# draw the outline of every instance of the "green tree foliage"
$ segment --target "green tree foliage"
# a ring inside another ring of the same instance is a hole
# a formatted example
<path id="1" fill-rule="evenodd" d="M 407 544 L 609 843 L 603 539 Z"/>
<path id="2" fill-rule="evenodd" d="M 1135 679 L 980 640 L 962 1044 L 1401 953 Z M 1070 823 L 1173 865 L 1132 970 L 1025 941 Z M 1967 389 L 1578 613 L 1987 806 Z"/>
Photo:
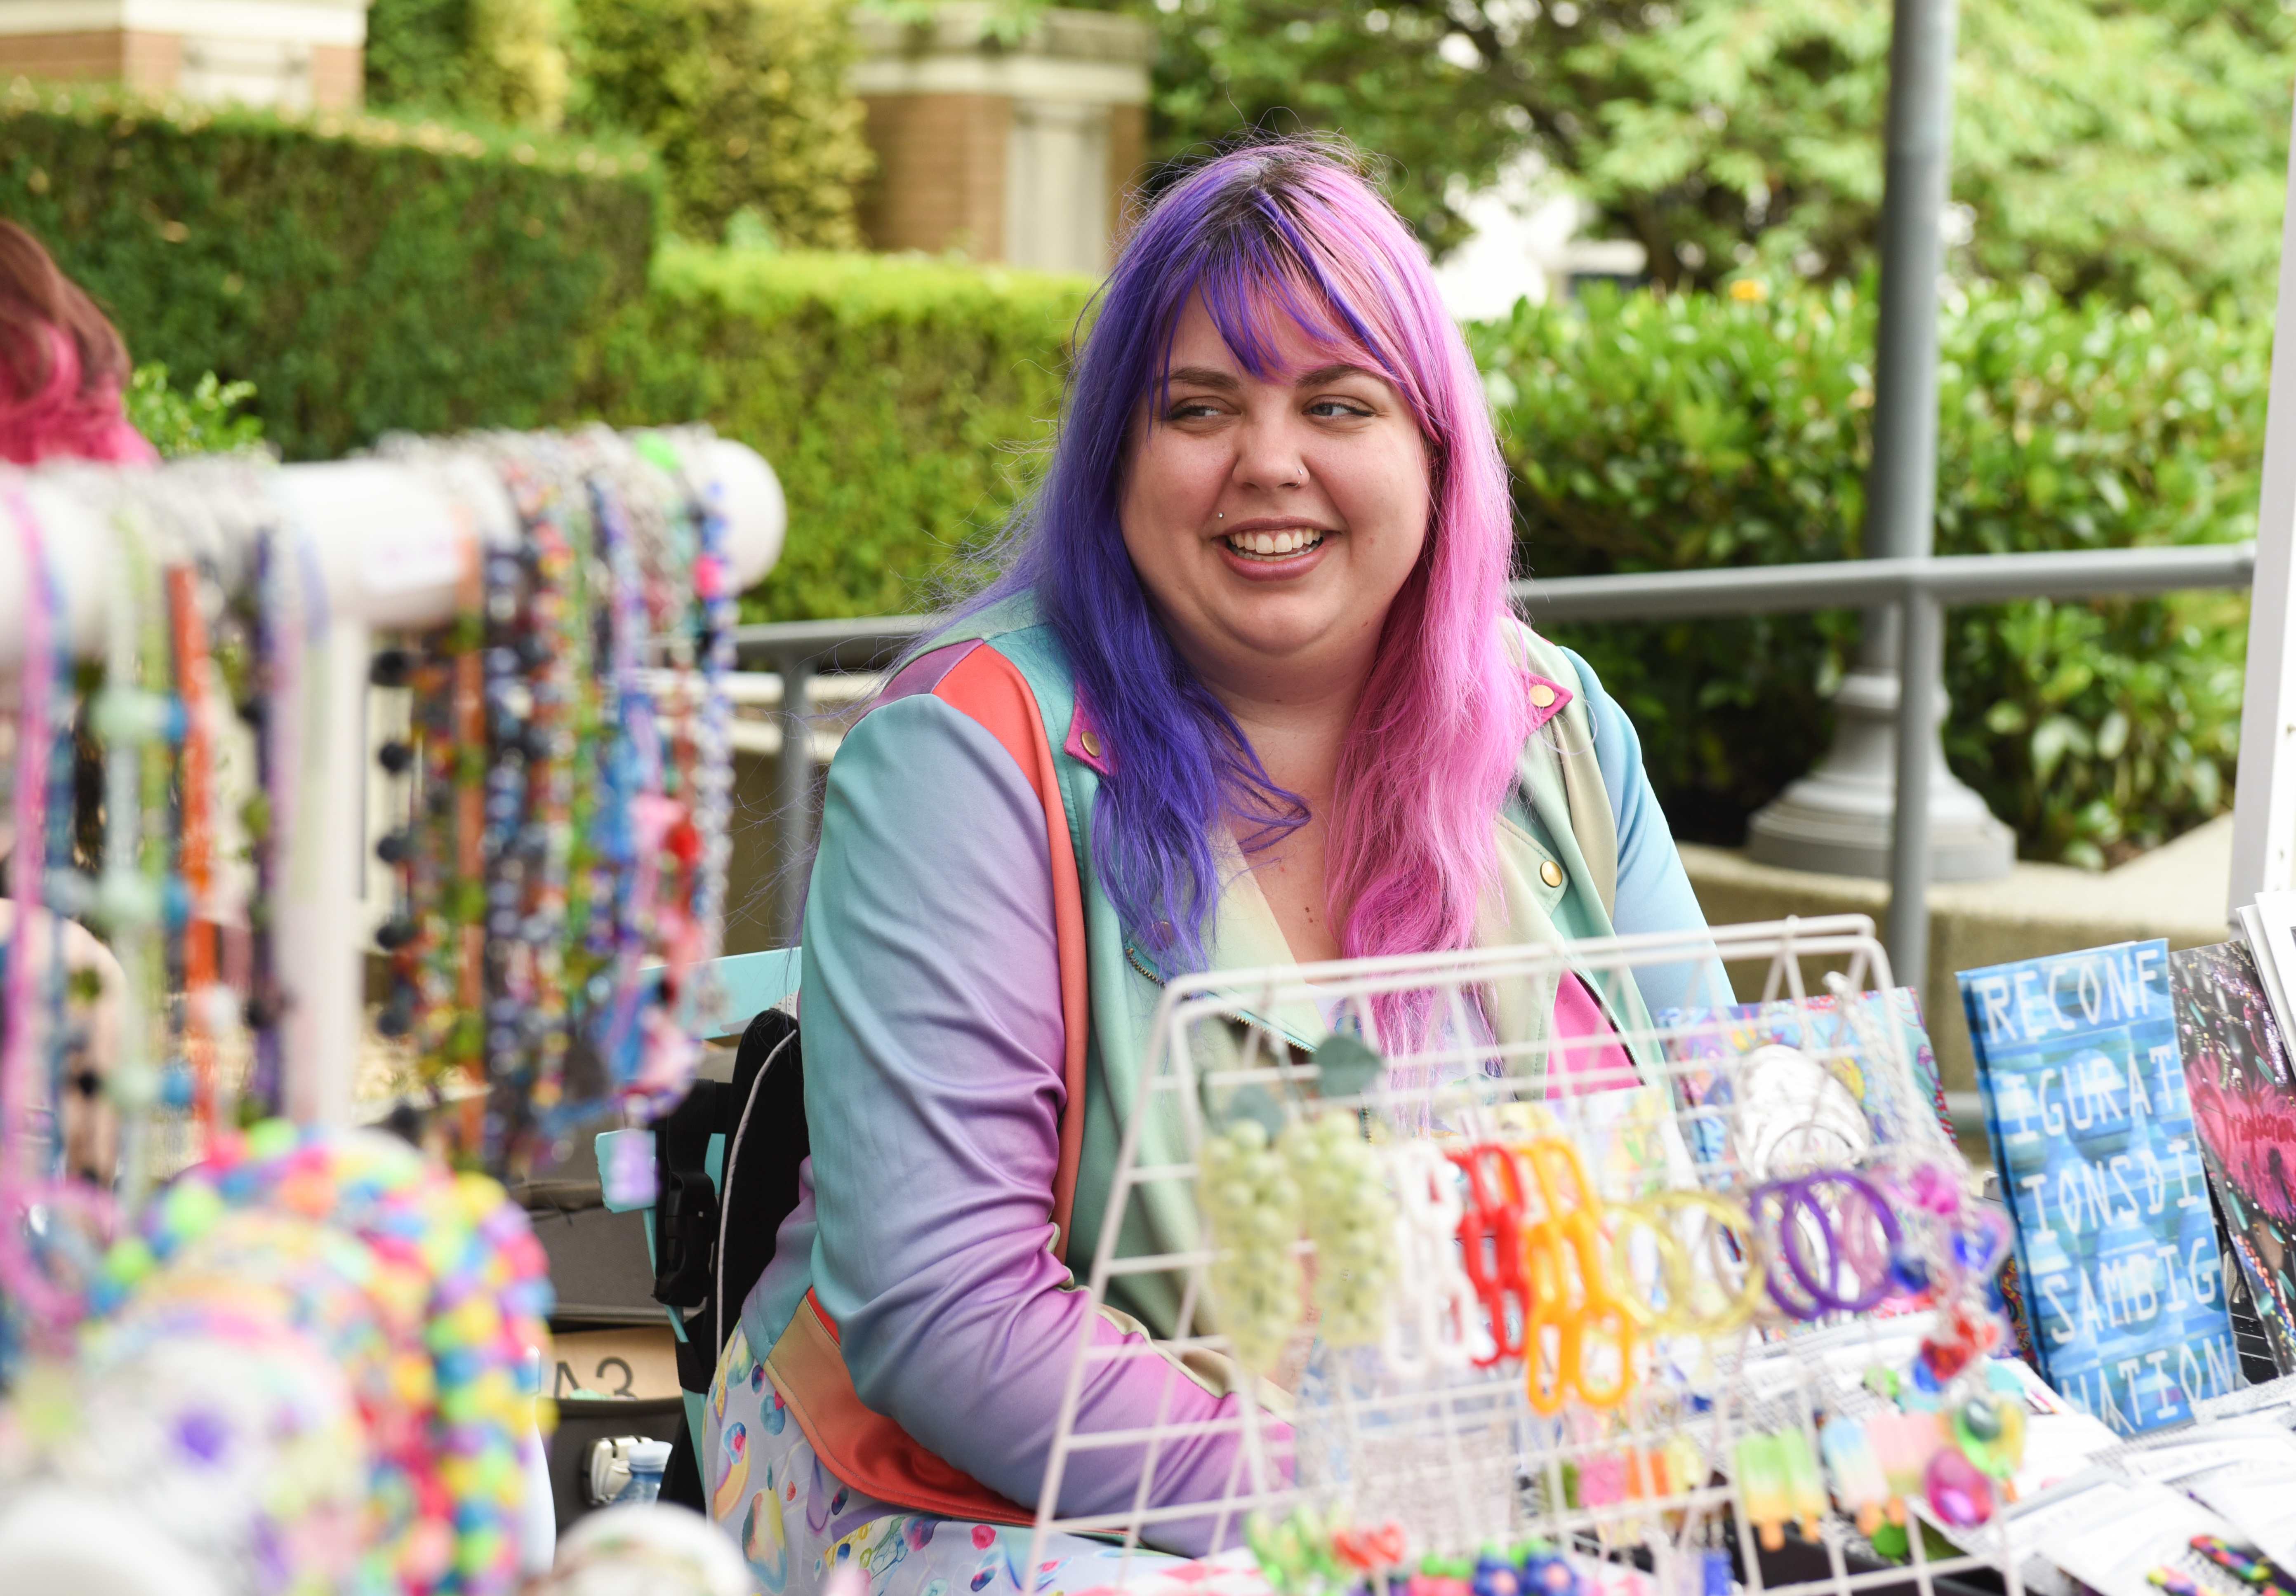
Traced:
<path id="1" fill-rule="evenodd" d="M 1251 124 L 1332 128 L 1392 159 L 1398 204 L 1437 248 L 1463 235 L 1456 204 L 1513 155 L 1533 151 L 1599 208 L 1603 230 L 1644 242 L 1658 282 L 1711 285 L 1749 259 L 1851 278 L 1870 266 L 1881 189 L 1890 7 L 1870 0 L 1144 0 L 1163 32 L 1154 110 L 1160 149 L 1174 153 Z M 2202 299 L 2221 291 L 2269 298 L 2287 165 L 2289 86 L 2296 78 L 2296 22 L 2273 0 L 2020 0 L 2020 4 L 1962 7 L 1953 192 L 1970 210 L 1964 269 L 2009 282 L 2038 273 L 2064 294 Z"/>
<path id="2" fill-rule="evenodd" d="M 872 171 L 860 102 L 845 85 L 856 48 L 841 0 L 573 0 L 578 23 L 578 117 L 585 125 L 624 127 L 645 137 L 663 156 L 675 225 L 690 236 L 717 240 L 737 212 L 754 211 L 784 246 L 846 249 L 857 245 L 854 189 Z"/>
<path id="3" fill-rule="evenodd" d="M 364 62 L 367 101 L 373 106 L 426 108 L 507 124 L 556 127 L 563 112 L 569 90 L 568 64 L 555 0 L 374 0 L 369 11 Z"/>
<path id="4" fill-rule="evenodd" d="M 745 620 L 904 613 L 939 602 L 947 585 L 963 582 L 1027 485 L 1058 411 L 1070 339 L 1092 287 L 1088 279 L 894 257 L 759 252 L 670 245 L 657 261 L 652 296 L 610 332 L 586 405 L 621 423 L 700 417 L 755 447 L 773 463 L 790 500 L 790 538 L 776 569 L 742 603 Z"/>
<path id="5" fill-rule="evenodd" d="M 1837 559 L 1857 554 L 1869 454 L 1874 299 L 1846 284 L 1787 288 L 1777 299 L 1592 291 L 1579 307 L 1519 307 L 1512 320 L 1472 331 L 1517 477 L 1524 568 L 1541 576 Z M 1939 549 L 1952 553 L 2223 541 L 2253 536 L 2271 333 L 2268 324 L 2060 304 L 2043 288 L 1956 294 L 1943 316 Z M 2094 864 L 2209 818 L 2226 801 L 2234 765 L 2246 604 L 2202 594 L 2091 605 L 2022 604 L 1949 616 L 1948 749 L 1956 766 L 2016 829 L 2028 855 Z M 1557 627 L 1559 639 L 1586 651 L 1637 722 L 1669 817 L 1686 836 L 1736 843 L 1745 814 L 1807 768 L 1829 740 L 1826 699 L 1856 636 L 1857 617 L 1836 616 Z"/>

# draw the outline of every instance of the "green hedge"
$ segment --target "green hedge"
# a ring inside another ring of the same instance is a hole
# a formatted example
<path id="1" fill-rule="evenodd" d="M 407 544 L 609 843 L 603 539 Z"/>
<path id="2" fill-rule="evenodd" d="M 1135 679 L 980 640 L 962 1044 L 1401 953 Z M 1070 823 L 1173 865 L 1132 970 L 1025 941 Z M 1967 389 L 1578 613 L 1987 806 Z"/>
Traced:
<path id="1" fill-rule="evenodd" d="M 699 417 L 759 450 L 775 466 L 790 500 L 789 543 L 775 572 L 743 602 L 751 620 L 897 613 L 927 602 L 998 528 L 1031 471 L 1031 451 L 1049 436 L 1058 408 L 1068 342 L 1092 287 L 1086 279 L 906 258 L 732 250 L 668 245 L 657 259 L 652 296 L 605 338 L 590 405 L 619 424 Z"/>
<path id="2" fill-rule="evenodd" d="M 250 110 L 213 111 L 19 80 L 0 99 L 0 193 L 6 214 L 32 229 L 115 317 L 137 359 L 254 383 L 265 436 L 291 459 L 335 456 L 393 428 L 437 432 L 480 423 L 529 426 L 570 415 L 597 328 L 644 292 L 660 201 L 652 160 L 635 147 L 603 149 L 437 123 L 321 114 L 299 120 Z"/>
<path id="3" fill-rule="evenodd" d="M 1583 304 L 1518 308 L 1511 321 L 1472 330 L 1517 475 L 1524 566 L 1546 576 L 1836 559 L 1857 554 L 1870 438 L 1875 306 L 1870 292 L 1747 284 L 1734 297 L 1591 291 Z M 1954 553 L 2234 540 L 2253 536 L 2271 328 L 2054 300 L 2045 290 L 1980 288 L 1953 296 L 1942 317 L 1938 550 Z M 2246 604 L 2226 594 L 2087 605 L 2024 604 L 1952 613 L 1948 633 L 1948 750 L 1956 769 L 2017 830 L 2027 855 L 2097 866 L 2216 814 L 2229 801 L 2240 700 Z M 1852 614 L 1556 629 L 1588 654 L 1639 724 L 1659 792 L 1680 833 L 1734 844 L 1748 813 L 1808 765 L 1831 735 L 1825 701 L 1857 633 Z"/>

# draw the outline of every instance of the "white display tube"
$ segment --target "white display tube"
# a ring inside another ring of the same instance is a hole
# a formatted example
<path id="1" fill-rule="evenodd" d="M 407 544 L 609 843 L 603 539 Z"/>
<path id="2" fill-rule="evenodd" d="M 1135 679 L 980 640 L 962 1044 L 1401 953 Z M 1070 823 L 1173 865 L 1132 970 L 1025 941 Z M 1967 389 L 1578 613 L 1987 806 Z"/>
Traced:
<path id="1" fill-rule="evenodd" d="M 507 544 L 519 534 L 515 512 L 499 481 L 476 456 L 449 457 L 443 474 L 380 459 L 282 467 L 252 479 L 273 495 L 295 555 L 302 605 L 310 626 L 294 702 L 269 705 L 270 713 L 291 717 L 301 770 L 295 811 L 282 848 L 274 942 L 278 975 L 291 1003 L 283 1036 L 284 1108 L 299 1122 L 348 1125 L 362 1019 L 364 924 L 359 898 L 364 871 L 367 665 L 373 630 L 439 625 L 451 619 L 470 543 Z M 104 642 L 111 533 L 100 512 L 61 483 L 27 477 L 27 497 L 38 519 L 64 630 L 76 653 L 96 656 Z M 726 520 L 726 548 L 737 592 L 770 571 L 781 551 L 787 515 L 780 485 L 765 460 L 742 444 L 713 440 L 694 473 Z M 20 667 L 31 577 L 17 537 L 0 536 L 0 676 Z"/>

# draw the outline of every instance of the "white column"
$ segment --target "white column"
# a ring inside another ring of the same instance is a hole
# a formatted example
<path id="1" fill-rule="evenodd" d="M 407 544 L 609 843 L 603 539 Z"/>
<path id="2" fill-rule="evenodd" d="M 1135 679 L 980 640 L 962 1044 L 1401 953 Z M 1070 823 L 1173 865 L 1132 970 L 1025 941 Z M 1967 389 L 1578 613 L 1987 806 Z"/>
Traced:
<path id="1" fill-rule="evenodd" d="M 2296 847 L 2296 651 L 2288 636 L 2296 568 L 2291 544 L 2296 540 L 2296 346 L 2286 315 L 2296 304 L 2296 203 L 2292 203 L 2284 219 L 2278 296 L 2282 317 L 2276 332 L 2269 394 L 2235 795 L 2235 816 L 2228 911 L 2251 904 L 2260 892 L 2296 886 L 2291 861 Z M 2292 201 L 2296 201 L 2296 157 L 2292 157 L 2288 184 Z"/>

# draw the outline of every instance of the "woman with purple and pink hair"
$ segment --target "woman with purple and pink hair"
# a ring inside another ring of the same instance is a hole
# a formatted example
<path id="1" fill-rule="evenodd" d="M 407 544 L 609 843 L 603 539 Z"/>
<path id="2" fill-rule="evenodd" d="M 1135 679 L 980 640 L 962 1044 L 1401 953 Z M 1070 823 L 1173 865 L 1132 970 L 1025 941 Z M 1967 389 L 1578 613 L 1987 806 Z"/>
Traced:
<path id="1" fill-rule="evenodd" d="M 807 1132 L 797 1203 L 721 1356 L 703 1439 L 711 1507 L 775 1596 L 857 1560 L 875 1593 L 1077 1589 L 1107 1582 L 1097 1542 L 1055 1535 L 1050 1568 L 1020 1569 L 1078 1337 L 1152 1346 L 1178 1324 L 1180 1281 L 1143 1273 L 1097 1312 L 1074 1286 L 1090 1271 L 1161 986 L 1174 974 L 1702 926 L 1629 725 L 1583 663 L 1510 614 L 1511 498 L 1478 374 L 1409 231 L 1354 169 L 1316 144 L 1283 141 L 1226 153 L 1179 180 L 1126 242 L 1079 354 L 1046 479 L 1017 521 L 1004 576 L 904 663 L 832 761 L 804 925 L 801 988 Z M 1660 1008 L 1711 999 L 1705 966 L 1648 971 L 1624 992 L 1571 978 L 1546 994 L 1494 991 L 1480 1019 L 1497 1040 L 1577 1040 L 1548 1068 L 1591 1084 L 1634 1084 L 1639 1060 L 1619 1041 Z M 1233 1436 L 1180 1436 L 1156 1455 L 1116 1447 L 1071 1454 L 1058 1494 L 1063 1517 L 1150 1507 L 1152 1544 L 1201 1555 L 1218 1531 L 1210 1511 L 1239 1465 Z M 1078 1400 L 1080 1431 L 1214 1419 L 1240 1401 L 1223 1360 L 1197 1352 L 1092 1363 Z M 1119 1249 L 1157 1256 L 1194 1246 L 1193 1207 L 1169 1181 L 1129 1199 Z M 1141 1162 L 1185 1161 L 1176 1125 L 1143 1123 Z M 1377 1013 L 1383 1035 L 1424 1033 L 1430 1017 L 1401 996 Z M 1329 1023 L 1277 1013 L 1265 1027 L 1306 1052 Z M 1289 1430 L 1269 1415 L 1277 1467 L 1288 1467 Z"/>

